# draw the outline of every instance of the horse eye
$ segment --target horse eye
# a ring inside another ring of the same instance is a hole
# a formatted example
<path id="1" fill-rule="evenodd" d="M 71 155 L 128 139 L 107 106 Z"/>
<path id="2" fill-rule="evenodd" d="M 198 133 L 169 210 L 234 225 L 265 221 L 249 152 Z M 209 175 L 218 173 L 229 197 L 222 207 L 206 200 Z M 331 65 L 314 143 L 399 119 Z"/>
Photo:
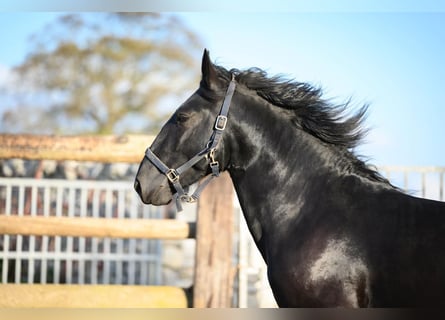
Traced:
<path id="1" fill-rule="evenodd" d="M 178 113 L 176 116 L 176 122 L 179 123 L 183 123 L 187 121 L 190 117 L 190 115 L 188 114 L 182 113 Z"/>

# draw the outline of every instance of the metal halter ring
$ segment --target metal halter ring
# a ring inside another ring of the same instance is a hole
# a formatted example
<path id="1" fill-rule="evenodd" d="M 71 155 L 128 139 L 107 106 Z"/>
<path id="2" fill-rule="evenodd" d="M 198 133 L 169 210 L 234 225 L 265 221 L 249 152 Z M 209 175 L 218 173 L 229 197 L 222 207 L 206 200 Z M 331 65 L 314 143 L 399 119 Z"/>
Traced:
<path id="1" fill-rule="evenodd" d="M 179 179 L 179 173 L 174 169 L 169 169 L 165 174 L 169 181 L 173 183 L 178 181 Z"/>
<path id="2" fill-rule="evenodd" d="M 213 127 L 217 130 L 222 131 L 225 129 L 227 122 L 227 117 L 223 115 L 218 115 L 218 116 L 215 123 L 215 127 Z"/>

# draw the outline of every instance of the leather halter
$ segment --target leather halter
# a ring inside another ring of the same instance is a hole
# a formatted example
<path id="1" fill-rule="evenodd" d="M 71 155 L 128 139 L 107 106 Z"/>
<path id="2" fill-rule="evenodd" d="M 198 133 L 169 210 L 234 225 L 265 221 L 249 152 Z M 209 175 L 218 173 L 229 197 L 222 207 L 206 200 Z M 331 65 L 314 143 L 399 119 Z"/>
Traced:
<path id="1" fill-rule="evenodd" d="M 199 152 L 193 157 L 177 168 L 170 168 L 166 165 L 148 148 L 145 153 L 145 157 L 165 175 L 170 183 L 175 188 L 176 192 L 173 196 L 178 211 L 182 211 L 181 200 L 190 203 L 197 201 L 202 191 L 213 178 L 218 177 L 220 173 L 219 162 L 215 160 L 214 155 L 226 126 L 227 122 L 227 116 L 236 85 L 235 77 L 232 73 L 232 79 L 229 84 L 221 109 L 216 119 L 212 134 L 204 149 Z M 185 191 L 180 182 L 180 175 L 192 167 L 203 158 L 211 159 L 209 165 L 211 169 L 211 174 L 207 175 L 203 181 L 199 185 L 192 195 L 190 195 Z"/>

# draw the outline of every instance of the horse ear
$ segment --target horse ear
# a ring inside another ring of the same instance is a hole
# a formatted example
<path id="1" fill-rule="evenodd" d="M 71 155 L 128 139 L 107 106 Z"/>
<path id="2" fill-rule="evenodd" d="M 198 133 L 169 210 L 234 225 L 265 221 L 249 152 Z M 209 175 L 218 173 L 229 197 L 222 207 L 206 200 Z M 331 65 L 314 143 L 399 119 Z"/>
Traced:
<path id="1" fill-rule="evenodd" d="M 202 73 L 202 79 L 201 81 L 202 85 L 208 89 L 213 90 L 217 87 L 219 80 L 217 75 L 217 71 L 210 59 L 209 52 L 206 48 L 203 53 L 201 69 Z"/>

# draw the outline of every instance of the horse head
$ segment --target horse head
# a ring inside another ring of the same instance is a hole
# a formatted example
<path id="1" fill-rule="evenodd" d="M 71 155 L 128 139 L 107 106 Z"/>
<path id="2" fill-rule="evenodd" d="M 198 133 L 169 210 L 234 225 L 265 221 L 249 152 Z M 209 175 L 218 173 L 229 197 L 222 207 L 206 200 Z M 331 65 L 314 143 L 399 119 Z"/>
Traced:
<path id="1" fill-rule="evenodd" d="M 182 199 L 192 203 L 199 196 L 200 190 L 192 196 L 188 195 L 186 191 L 188 187 L 208 175 L 215 177 L 227 167 L 228 159 L 227 149 L 224 144 L 223 133 L 229 131 L 230 124 L 227 123 L 227 115 L 235 87 L 235 80 L 228 81 L 220 76 L 215 65 L 211 61 L 207 50 L 205 49 L 202 60 L 202 77 L 199 88 L 178 108 L 162 128 L 141 162 L 135 180 L 135 189 L 145 204 L 162 205 L 168 204 L 176 195 L 178 208 Z"/>

